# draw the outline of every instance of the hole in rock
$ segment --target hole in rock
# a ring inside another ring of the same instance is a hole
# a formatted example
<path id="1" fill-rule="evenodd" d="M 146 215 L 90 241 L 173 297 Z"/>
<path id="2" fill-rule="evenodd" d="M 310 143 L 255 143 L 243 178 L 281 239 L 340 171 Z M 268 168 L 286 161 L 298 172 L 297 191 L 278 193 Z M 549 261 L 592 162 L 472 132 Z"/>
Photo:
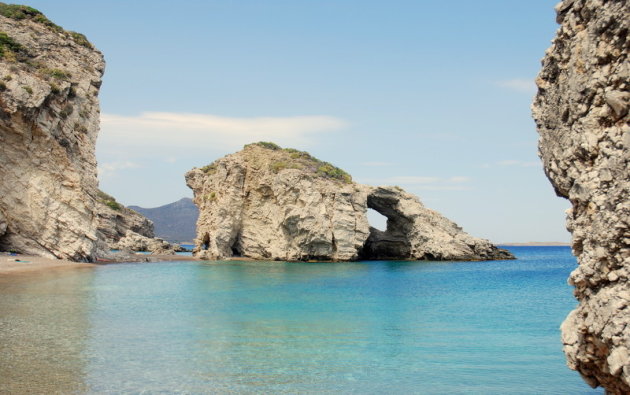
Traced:
<path id="1" fill-rule="evenodd" d="M 202 243 L 202 249 L 204 250 L 208 250 L 209 246 L 209 242 L 210 242 L 209 238 L 209 234 L 207 232 L 204 236 Z"/>
<path id="2" fill-rule="evenodd" d="M 237 236 L 233 243 L 232 242 L 231 249 L 232 257 L 242 257 L 242 252 L 240 244 L 240 236 Z"/>
<path id="3" fill-rule="evenodd" d="M 238 246 L 234 245 L 231 248 L 233 258 L 234 257 L 241 257 L 242 255 Z"/>
<path id="4" fill-rule="evenodd" d="M 397 206 L 399 201 L 397 196 L 392 192 L 388 190 L 377 190 L 375 193 L 368 195 L 367 203 L 368 211 L 368 221 L 371 225 L 370 229 L 370 233 L 360 253 L 361 259 L 407 259 L 410 257 L 411 247 L 408 235 L 410 230 L 411 220 Z"/>
<path id="5" fill-rule="evenodd" d="M 383 215 L 377 211 L 371 208 L 367 208 L 367 215 L 368 221 L 370 226 L 377 229 L 381 231 L 386 231 L 387 227 L 387 217 Z"/>

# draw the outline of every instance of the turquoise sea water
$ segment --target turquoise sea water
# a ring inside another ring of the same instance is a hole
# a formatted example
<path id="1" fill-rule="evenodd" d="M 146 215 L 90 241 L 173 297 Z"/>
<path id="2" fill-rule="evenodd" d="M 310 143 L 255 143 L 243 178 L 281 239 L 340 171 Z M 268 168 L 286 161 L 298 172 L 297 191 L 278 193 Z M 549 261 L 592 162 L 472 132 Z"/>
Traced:
<path id="1" fill-rule="evenodd" d="M 493 262 L 369 262 L 345 263 L 217 262 L 177 262 L 113 265 L 0 278 L 0 393 L 393 393 L 448 394 L 467 393 L 490 394 L 580 394 L 603 393 L 584 384 L 577 373 L 566 368 L 559 338 L 559 324 L 576 303 L 565 278 L 576 265 L 568 247 L 510 247 L 520 260 Z"/>

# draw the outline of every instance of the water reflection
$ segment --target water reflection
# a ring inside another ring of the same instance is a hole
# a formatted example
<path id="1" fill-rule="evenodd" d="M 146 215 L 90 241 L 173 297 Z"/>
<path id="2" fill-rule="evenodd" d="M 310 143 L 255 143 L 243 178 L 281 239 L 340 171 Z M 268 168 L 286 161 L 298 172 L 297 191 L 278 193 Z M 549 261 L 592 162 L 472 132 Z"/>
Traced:
<path id="1" fill-rule="evenodd" d="M 0 277 L 0 393 L 39 393 L 43 394 L 60 393 L 81 393 L 86 392 L 84 377 L 87 361 L 84 351 L 89 328 L 87 317 L 90 292 L 86 290 L 93 277 L 93 269 L 74 269 L 53 270 L 46 273 L 19 274 Z"/>

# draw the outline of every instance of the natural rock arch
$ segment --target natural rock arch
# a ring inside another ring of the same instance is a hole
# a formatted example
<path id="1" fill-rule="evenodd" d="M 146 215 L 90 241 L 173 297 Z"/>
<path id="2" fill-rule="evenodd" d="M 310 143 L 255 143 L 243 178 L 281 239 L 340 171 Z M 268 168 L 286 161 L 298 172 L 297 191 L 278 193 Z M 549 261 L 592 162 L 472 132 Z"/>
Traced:
<path id="1" fill-rule="evenodd" d="M 311 260 L 350 261 L 360 259 L 405 259 L 468 260 L 513 259 L 511 254 L 494 246 L 488 241 L 470 236 L 454 223 L 438 213 L 423 206 L 418 198 L 397 187 L 373 187 L 352 182 L 348 174 L 303 152 L 292 149 L 283 149 L 272 143 L 248 144 L 243 151 L 224 157 L 203 168 L 195 168 L 186 174 L 187 185 L 195 192 L 194 202 L 201 209 L 197 227 L 196 256 L 209 259 L 221 259 L 237 256 L 266 260 L 306 261 Z M 368 207 L 388 217 L 387 230 L 383 232 L 369 227 L 367 216 Z"/>
<path id="2" fill-rule="evenodd" d="M 407 259 L 411 258 L 411 243 L 409 239 L 409 234 L 412 227 L 412 221 L 407 217 L 396 207 L 399 201 L 397 196 L 392 190 L 380 189 L 381 193 L 370 193 L 367 197 L 367 207 L 376 211 L 387 218 L 387 226 L 385 232 L 370 226 L 370 233 L 360 254 L 362 259 Z"/>
<path id="3" fill-rule="evenodd" d="M 208 250 L 210 245 L 210 237 L 209 233 L 206 232 L 202 238 L 201 241 L 201 246 L 200 246 L 203 251 Z"/>

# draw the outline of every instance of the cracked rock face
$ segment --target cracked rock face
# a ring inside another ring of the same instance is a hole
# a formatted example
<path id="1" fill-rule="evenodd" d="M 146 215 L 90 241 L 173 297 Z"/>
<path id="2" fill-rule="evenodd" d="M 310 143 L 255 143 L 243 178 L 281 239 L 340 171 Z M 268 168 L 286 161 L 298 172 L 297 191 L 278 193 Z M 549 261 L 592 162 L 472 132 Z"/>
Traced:
<path id="1" fill-rule="evenodd" d="M 244 150 L 220 159 L 205 168 L 191 170 L 186 175 L 187 185 L 194 191 L 195 203 L 200 209 L 197 231 L 195 255 L 207 259 L 220 259 L 237 256 L 257 259 L 298 261 L 313 260 L 347 261 L 361 259 L 412 259 L 457 260 L 514 259 L 510 253 L 497 248 L 487 241 L 469 236 L 455 224 L 437 213 L 424 207 L 418 198 L 397 187 L 372 187 L 352 182 L 349 175 L 329 164 L 318 160 L 303 152 L 281 148 L 269 143 L 248 144 Z M 367 218 L 367 207 L 375 209 L 388 218 L 388 231 L 382 232 L 370 227 Z"/>
<path id="2" fill-rule="evenodd" d="M 367 197 L 367 207 L 375 210 L 388 218 L 386 231 L 381 231 L 372 227 L 360 255 L 366 259 L 400 259 L 423 260 L 482 260 L 515 259 L 509 252 L 497 248 L 488 241 L 473 237 L 466 233 L 455 223 L 449 220 L 437 212 L 425 207 L 416 196 L 408 193 L 398 187 L 371 187 L 363 186 L 368 190 Z"/>
<path id="3" fill-rule="evenodd" d="M 153 222 L 135 211 L 119 203 L 111 196 L 99 190 L 98 196 L 99 200 L 97 204 L 98 228 L 99 243 L 97 255 L 99 259 L 119 261 L 127 259 L 128 253 L 141 251 L 162 255 L 172 255 L 179 251 L 185 250 L 178 245 L 169 243 L 159 238 L 155 238 Z M 120 250 L 112 253 L 112 250 Z"/>
<path id="4" fill-rule="evenodd" d="M 118 242 L 112 244 L 111 247 L 118 250 L 136 252 L 141 251 L 145 251 L 155 255 L 173 255 L 177 252 L 184 251 L 184 248 L 176 244 L 172 244 L 159 238 L 147 237 L 133 231 L 128 230 L 125 235 L 118 240 Z"/>
<path id="5" fill-rule="evenodd" d="M 558 195 L 569 199 L 573 207 L 567 212 L 567 226 L 573 236 L 573 252 L 578 257 L 579 267 L 573 271 L 569 279 L 580 305 L 568 315 L 562 326 L 562 337 L 569 367 L 578 371 L 590 386 L 602 385 L 609 393 L 630 394 L 630 286 L 628 282 L 630 275 L 630 174 L 629 170 L 630 144 L 629 108 L 630 104 L 630 65 L 628 61 L 628 31 L 630 27 L 630 2 L 618 0 L 565 0 L 556 7 L 560 27 L 551 47 L 547 50 L 537 82 L 539 90 L 533 105 L 533 113 L 540 136 L 539 149 L 546 173 Z"/>
<path id="6" fill-rule="evenodd" d="M 154 226 L 152 221 L 133 210 L 119 203 L 111 196 L 101 191 L 98 194 L 99 200 L 97 205 L 98 227 L 98 231 L 99 239 L 110 246 L 115 244 L 129 232 L 131 232 L 147 238 L 154 238 Z"/>
<path id="7" fill-rule="evenodd" d="M 91 46 L 84 37 L 76 33 L 67 32 L 35 14 L 30 15 L 28 10 L 25 18 L 17 19 L 0 16 L 1 51 L 0 66 L 0 250 L 14 249 L 24 253 L 81 261 L 92 261 L 95 257 L 97 237 L 97 219 L 95 213 L 95 196 L 97 189 L 95 143 L 99 127 L 99 102 L 97 97 L 105 64 L 102 54 Z"/>

